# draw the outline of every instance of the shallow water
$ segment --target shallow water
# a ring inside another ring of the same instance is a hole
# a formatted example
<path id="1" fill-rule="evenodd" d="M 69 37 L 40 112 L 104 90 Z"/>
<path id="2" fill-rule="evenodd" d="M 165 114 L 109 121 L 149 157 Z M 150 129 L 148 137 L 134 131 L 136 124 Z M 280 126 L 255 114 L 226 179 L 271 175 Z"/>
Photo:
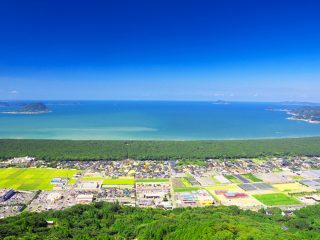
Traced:
<path id="1" fill-rule="evenodd" d="M 288 115 L 284 112 L 266 111 L 268 107 L 280 108 L 272 103 L 251 103 L 213 104 L 209 102 L 166 102 L 144 101 L 84 101 L 76 104 L 70 104 L 55 102 L 47 103 L 52 113 L 37 115 L 18 115 L 0 114 L 0 138 L 62 139 L 162 139 L 180 140 L 215 139 L 244 139 L 267 138 L 312 136 L 320 136 L 320 124 L 311 124 L 306 122 L 287 120 Z M 0 111 L 5 111 L 10 108 L 1 107 Z"/>

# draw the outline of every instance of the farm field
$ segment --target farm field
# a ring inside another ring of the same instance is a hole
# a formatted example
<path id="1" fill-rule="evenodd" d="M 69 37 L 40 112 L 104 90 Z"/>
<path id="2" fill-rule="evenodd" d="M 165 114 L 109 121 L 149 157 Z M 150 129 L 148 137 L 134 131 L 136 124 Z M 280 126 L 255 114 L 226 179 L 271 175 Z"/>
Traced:
<path id="1" fill-rule="evenodd" d="M 111 178 L 103 180 L 102 184 L 105 185 L 134 185 L 135 181 L 134 178 L 118 178 L 116 179 Z"/>
<path id="2" fill-rule="evenodd" d="M 244 192 L 241 188 L 234 184 L 229 184 L 231 185 L 218 185 L 207 187 L 205 188 L 208 189 L 209 191 L 224 190 L 236 192 Z"/>
<path id="3" fill-rule="evenodd" d="M 297 182 L 293 183 L 275 184 L 271 185 L 278 190 L 282 192 L 309 192 L 313 191 L 312 189 Z"/>
<path id="4" fill-rule="evenodd" d="M 83 181 L 100 181 L 105 179 L 102 177 L 84 177 L 80 179 Z"/>
<path id="5" fill-rule="evenodd" d="M 76 179 L 73 178 L 68 181 L 68 185 L 74 185 L 76 183 Z"/>
<path id="6" fill-rule="evenodd" d="M 230 181 L 230 182 L 240 184 L 242 183 L 240 180 L 232 175 L 224 175 L 224 177 Z"/>
<path id="7" fill-rule="evenodd" d="M 179 188 L 184 188 L 185 186 L 186 185 L 182 182 L 181 178 L 173 178 L 172 181 L 172 185 L 174 189 Z"/>
<path id="8" fill-rule="evenodd" d="M 181 178 L 182 183 L 187 187 L 191 187 L 192 185 L 188 180 L 187 178 Z"/>
<path id="9" fill-rule="evenodd" d="M 262 180 L 258 178 L 254 175 L 251 173 L 247 173 L 249 174 L 245 174 L 241 175 L 243 176 L 249 180 L 249 181 L 254 182 L 262 182 Z"/>
<path id="10" fill-rule="evenodd" d="M 5 169 L 0 169 L 0 188 L 12 188 L 18 190 L 51 190 L 54 185 L 50 183 L 51 179 L 54 177 L 67 177 L 71 178 L 75 173 L 79 172 L 79 170 L 56 169 L 46 168 L 7 168 Z"/>
<path id="11" fill-rule="evenodd" d="M 275 193 L 271 194 L 267 194 L 251 195 L 255 198 L 262 203 L 269 206 L 284 205 L 292 205 L 299 204 L 301 203 L 297 200 L 282 193 Z"/>

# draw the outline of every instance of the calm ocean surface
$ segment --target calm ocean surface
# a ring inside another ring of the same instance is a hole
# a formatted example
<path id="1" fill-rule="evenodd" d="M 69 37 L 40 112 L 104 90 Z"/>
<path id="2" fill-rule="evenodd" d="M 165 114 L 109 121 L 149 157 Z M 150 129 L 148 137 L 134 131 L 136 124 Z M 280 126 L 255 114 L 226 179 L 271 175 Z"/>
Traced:
<path id="1" fill-rule="evenodd" d="M 213 104 L 209 102 L 154 102 L 124 101 L 92 101 L 90 102 L 79 102 L 79 104 L 51 102 L 47 104 L 52 112 L 48 114 L 38 115 L 16 115 L 0 114 L 0 138 L 60 139 L 155 139 L 164 140 L 168 139 L 175 140 L 220 139 L 244 139 L 267 138 L 312 136 L 320 136 L 320 124 L 312 124 L 304 122 L 287 120 L 288 115 L 283 112 L 274 112 L 265 110 L 270 107 L 281 107 L 272 104 L 264 103 L 234 103 L 226 105 Z M 7 111 L 7 107 L 1 107 L 0 111 Z"/>

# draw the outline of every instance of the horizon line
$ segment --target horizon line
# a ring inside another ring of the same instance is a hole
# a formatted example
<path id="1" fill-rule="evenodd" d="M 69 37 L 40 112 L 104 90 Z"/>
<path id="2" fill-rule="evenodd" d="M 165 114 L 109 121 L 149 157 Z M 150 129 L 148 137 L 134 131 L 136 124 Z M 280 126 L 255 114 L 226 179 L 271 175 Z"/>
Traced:
<path id="1" fill-rule="evenodd" d="M 225 100 L 221 99 L 211 100 L 202 100 L 180 99 L 0 99 L 0 102 L 9 102 L 30 101 L 36 102 L 43 101 L 66 101 L 70 102 L 85 101 L 122 101 L 143 102 L 212 102 L 216 102 L 220 101 L 232 103 L 307 103 L 320 104 L 320 101 L 310 101 L 288 100 L 276 100 L 272 101 L 246 100 Z"/>

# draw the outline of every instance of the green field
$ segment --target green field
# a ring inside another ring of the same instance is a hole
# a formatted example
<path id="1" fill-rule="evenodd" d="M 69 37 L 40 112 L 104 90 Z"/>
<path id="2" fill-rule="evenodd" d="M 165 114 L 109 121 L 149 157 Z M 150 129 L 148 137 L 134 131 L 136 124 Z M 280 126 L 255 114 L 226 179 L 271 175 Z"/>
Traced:
<path id="1" fill-rule="evenodd" d="M 237 178 L 232 175 L 224 175 L 224 177 L 233 183 L 241 184 L 242 182 Z"/>
<path id="2" fill-rule="evenodd" d="M 139 179 L 135 180 L 136 183 L 151 182 L 169 182 L 169 179 Z"/>
<path id="3" fill-rule="evenodd" d="M 105 179 L 102 184 L 105 185 L 134 185 L 134 179 Z"/>
<path id="4" fill-rule="evenodd" d="M 68 185 L 74 185 L 76 183 L 76 179 L 73 178 L 68 181 Z"/>
<path id="5" fill-rule="evenodd" d="M 262 182 L 262 180 L 258 178 L 254 175 L 251 173 L 247 174 L 243 174 L 242 176 L 243 176 L 252 182 Z"/>
<path id="6" fill-rule="evenodd" d="M 299 204 L 301 203 L 297 200 L 284 194 L 280 193 L 276 193 L 272 194 L 269 194 L 253 195 L 254 199 L 255 198 L 262 203 L 269 206 L 284 205 L 292 205 Z"/>
<path id="7" fill-rule="evenodd" d="M 67 177 L 71 178 L 78 170 L 53 169 L 49 168 L 6 168 L 4 169 L 0 169 L 0 188 L 11 188 L 19 190 L 50 190 L 53 188 L 54 184 L 49 183 L 53 177 Z"/>

